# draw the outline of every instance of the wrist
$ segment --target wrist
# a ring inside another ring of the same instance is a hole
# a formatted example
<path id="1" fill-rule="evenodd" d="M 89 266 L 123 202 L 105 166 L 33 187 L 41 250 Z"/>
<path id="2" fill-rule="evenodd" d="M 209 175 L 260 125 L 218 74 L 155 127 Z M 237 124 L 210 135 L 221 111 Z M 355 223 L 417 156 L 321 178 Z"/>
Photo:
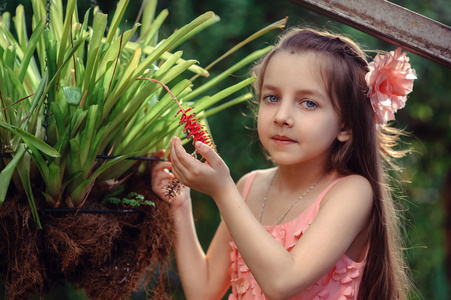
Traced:
<path id="1" fill-rule="evenodd" d="M 231 177 L 229 179 L 224 181 L 221 185 L 221 189 L 216 189 L 214 194 L 211 194 L 211 196 L 215 201 L 218 204 L 223 201 L 227 201 L 227 199 L 231 197 L 236 196 L 237 192 L 239 196 L 239 193 L 235 183 Z"/>
<path id="2" fill-rule="evenodd" d="M 191 202 L 191 198 L 187 195 L 178 195 L 178 197 L 169 200 L 170 206 L 170 208 L 173 214 L 179 213 L 179 212 L 183 214 L 187 212 L 187 211 L 190 212 L 192 208 Z"/>

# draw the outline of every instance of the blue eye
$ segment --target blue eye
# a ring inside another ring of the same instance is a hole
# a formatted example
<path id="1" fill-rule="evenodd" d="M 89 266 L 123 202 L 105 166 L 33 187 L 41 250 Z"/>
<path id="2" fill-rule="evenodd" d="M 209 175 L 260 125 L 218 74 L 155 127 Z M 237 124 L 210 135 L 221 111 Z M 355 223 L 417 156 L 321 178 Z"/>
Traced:
<path id="1" fill-rule="evenodd" d="M 272 95 L 267 95 L 263 97 L 263 100 L 269 103 L 274 103 L 279 101 L 278 97 L 274 95 L 270 94 Z"/>
<path id="2" fill-rule="evenodd" d="M 314 101 L 310 100 L 305 100 L 301 102 L 302 106 L 308 109 L 314 109 L 318 106 L 317 105 Z"/>

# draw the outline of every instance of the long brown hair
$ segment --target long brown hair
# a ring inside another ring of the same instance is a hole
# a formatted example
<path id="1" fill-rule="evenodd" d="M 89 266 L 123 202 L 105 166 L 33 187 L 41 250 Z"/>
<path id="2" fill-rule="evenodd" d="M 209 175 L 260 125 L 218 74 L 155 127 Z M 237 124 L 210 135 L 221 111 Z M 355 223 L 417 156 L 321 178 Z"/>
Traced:
<path id="1" fill-rule="evenodd" d="M 372 186 L 374 198 L 370 223 L 369 250 L 364 274 L 360 285 L 358 299 L 406 299 L 409 286 L 401 245 L 400 223 L 398 215 L 399 208 L 393 199 L 388 170 L 397 169 L 394 159 L 405 155 L 406 150 L 395 150 L 403 131 L 386 125 L 382 126 L 376 124 L 370 100 L 367 96 L 368 88 L 364 77 L 369 70 L 365 54 L 357 44 L 347 37 L 325 31 L 294 28 L 284 34 L 274 48 L 252 70 L 257 79 L 254 88 L 256 99 L 260 99 L 260 92 L 267 64 L 273 55 L 279 51 L 287 51 L 293 53 L 315 53 L 322 59 L 319 68 L 334 106 L 344 125 L 351 133 L 351 138 L 345 142 L 336 141 L 330 163 L 331 168 L 338 170 L 343 175 L 358 174 L 368 179 Z"/>

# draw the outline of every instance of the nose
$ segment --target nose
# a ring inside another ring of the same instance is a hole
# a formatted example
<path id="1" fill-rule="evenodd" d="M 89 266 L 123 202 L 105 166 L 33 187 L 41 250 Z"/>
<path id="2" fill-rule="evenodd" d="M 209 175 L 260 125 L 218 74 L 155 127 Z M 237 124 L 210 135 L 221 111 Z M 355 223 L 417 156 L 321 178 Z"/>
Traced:
<path id="1" fill-rule="evenodd" d="M 274 123 L 278 125 L 279 126 L 285 126 L 289 127 L 293 126 L 292 109 L 286 102 L 281 102 L 276 111 L 274 117 Z"/>

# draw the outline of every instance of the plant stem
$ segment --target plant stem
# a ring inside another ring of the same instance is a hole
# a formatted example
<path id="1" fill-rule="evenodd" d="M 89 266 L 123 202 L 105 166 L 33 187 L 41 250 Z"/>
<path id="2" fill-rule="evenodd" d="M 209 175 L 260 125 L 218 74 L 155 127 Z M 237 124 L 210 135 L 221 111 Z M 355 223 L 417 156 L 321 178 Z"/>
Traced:
<path id="1" fill-rule="evenodd" d="M 168 87 L 167 85 L 160 81 L 152 78 L 138 78 L 135 80 L 146 80 L 158 83 L 159 84 L 165 88 L 166 90 L 176 102 L 178 106 L 182 112 L 183 113 L 185 113 L 185 111 L 181 106 L 178 100 Z"/>

